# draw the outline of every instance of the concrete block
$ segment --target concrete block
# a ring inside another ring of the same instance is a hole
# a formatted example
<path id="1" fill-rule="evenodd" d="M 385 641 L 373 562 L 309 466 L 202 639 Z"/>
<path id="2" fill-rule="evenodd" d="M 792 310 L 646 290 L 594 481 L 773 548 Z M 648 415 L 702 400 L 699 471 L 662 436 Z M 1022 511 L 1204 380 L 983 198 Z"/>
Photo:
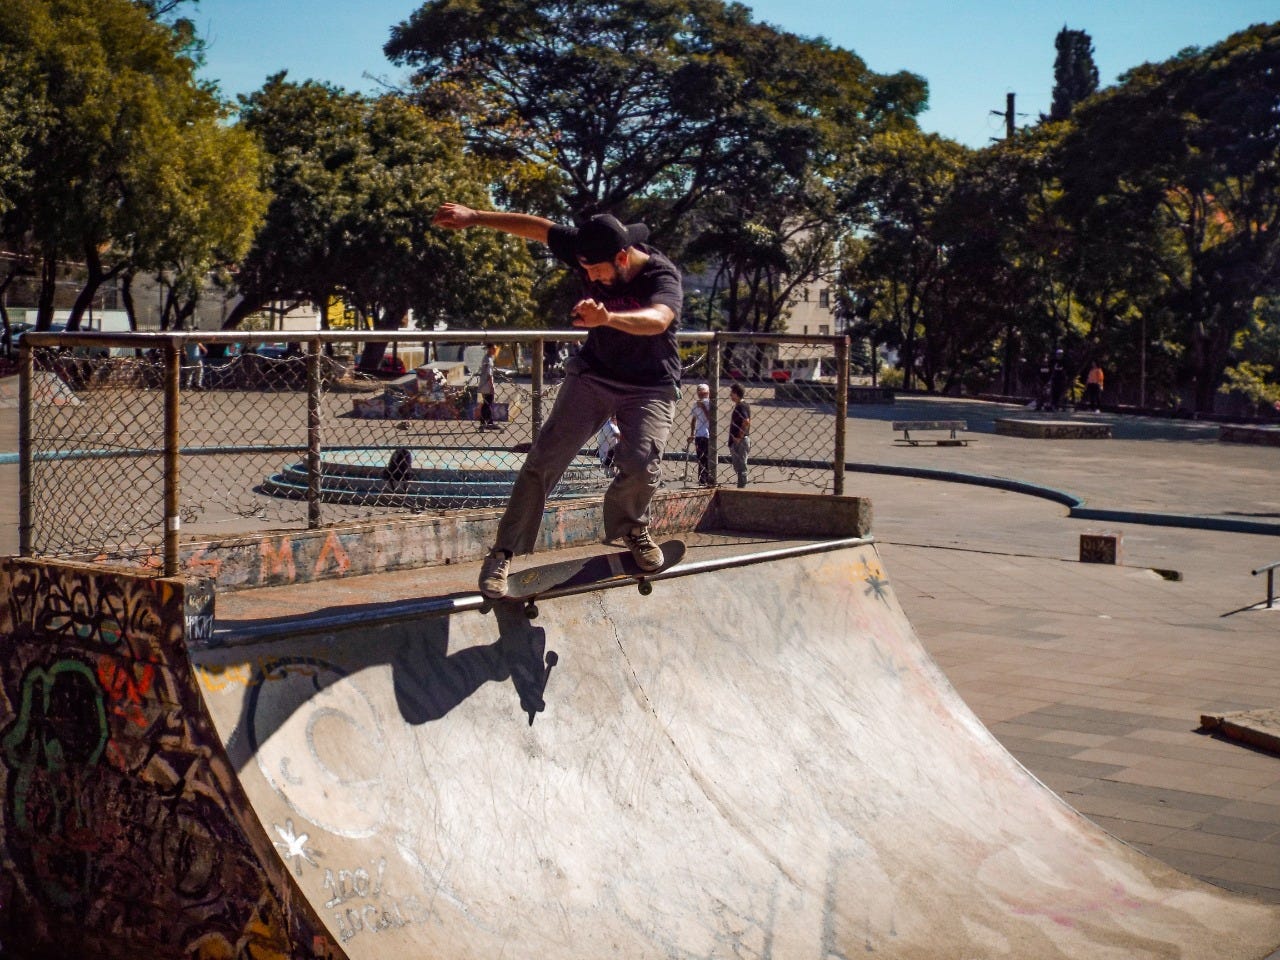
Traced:
<path id="1" fill-rule="evenodd" d="M 995 432 L 1000 435 L 1016 437 L 1040 439 L 1108 439 L 1112 436 L 1110 424 L 1080 421 L 1059 421 L 1005 418 L 994 420 Z"/>
<path id="2" fill-rule="evenodd" d="M 1083 563 L 1096 563 L 1118 565 L 1122 563 L 1123 536 L 1118 533 L 1086 533 L 1080 535 L 1079 561 Z"/>
<path id="3" fill-rule="evenodd" d="M 1223 442 L 1243 443 L 1261 445 L 1280 446 L 1280 427 L 1235 425 L 1224 425 L 1220 427 L 1219 440 Z"/>

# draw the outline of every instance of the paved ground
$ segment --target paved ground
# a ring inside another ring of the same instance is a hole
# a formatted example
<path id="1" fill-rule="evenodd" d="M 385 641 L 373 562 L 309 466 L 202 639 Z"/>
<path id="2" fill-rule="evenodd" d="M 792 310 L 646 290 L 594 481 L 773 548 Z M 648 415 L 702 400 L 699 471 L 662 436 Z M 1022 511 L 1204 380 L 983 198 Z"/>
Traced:
<path id="1" fill-rule="evenodd" d="M 1246 609 L 1263 597 L 1264 580 L 1249 571 L 1280 558 L 1280 537 L 1071 520 L 1052 502 L 977 486 L 854 473 L 847 479 L 848 492 L 870 496 L 888 573 L 915 628 L 969 705 L 1024 765 L 1077 808 L 1117 836 L 1175 866 L 1223 885 L 1280 902 L 1280 758 L 1197 732 L 1204 712 L 1280 706 L 1280 610 Z M 1024 440 L 981 433 L 968 448 L 893 448 L 888 423 L 857 422 L 851 429 L 850 459 L 938 468 L 1030 480 L 1083 496 L 1092 507 L 1269 519 L 1280 515 L 1280 449 L 1218 443 L 1214 425 L 1079 415 L 1114 423 L 1116 440 Z M 981 431 L 996 415 L 1024 415 L 991 405 L 917 400 L 898 404 L 902 417 L 962 416 Z M 1078 564 L 1079 533 L 1105 531 L 1123 535 L 1124 567 Z M 1152 570 L 1178 571 L 1180 580 L 1167 580 Z"/>
<path id="2" fill-rule="evenodd" d="M 1076 807 L 1122 839 L 1197 876 L 1280 903 L 1280 759 L 1196 732 L 1203 711 L 1280 707 L 1280 612 L 1247 609 L 1261 598 L 1264 583 L 1249 570 L 1280 559 L 1280 536 L 1245 535 L 1130 524 L 1102 526 L 1066 518 L 1066 509 L 1047 501 L 977 486 L 852 472 L 846 492 L 871 497 L 876 507 L 875 529 L 891 579 L 919 635 L 973 709 L 1024 765 Z M 922 467 L 1027 480 L 1077 494 L 1094 507 L 1246 518 L 1280 524 L 1280 448 L 1219 444 L 1214 424 L 1089 414 L 1080 418 L 1114 423 L 1114 440 L 1027 440 L 994 435 L 995 417 L 1031 415 L 1008 406 L 920 398 L 849 410 L 849 461 Z M 967 418 L 975 443 L 962 448 L 897 447 L 888 420 Z M 1076 564 L 1079 533 L 1102 528 L 1123 534 L 1124 566 L 1108 567 Z M 17 467 L 0 464 L 0 550 L 16 550 Z M 0 401 L 0 452 L 16 450 L 16 410 Z M 1181 579 L 1168 580 L 1151 570 L 1177 571 Z"/>

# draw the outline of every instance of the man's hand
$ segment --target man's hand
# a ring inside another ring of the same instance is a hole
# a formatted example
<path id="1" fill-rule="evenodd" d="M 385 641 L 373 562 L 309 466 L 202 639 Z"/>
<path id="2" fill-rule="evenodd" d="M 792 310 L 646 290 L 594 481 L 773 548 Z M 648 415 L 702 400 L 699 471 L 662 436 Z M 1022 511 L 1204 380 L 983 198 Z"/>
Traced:
<path id="1" fill-rule="evenodd" d="M 456 230 L 464 229 L 475 225 L 478 221 L 477 211 L 462 204 L 449 202 L 441 205 L 431 220 L 433 225 Z"/>
<path id="2" fill-rule="evenodd" d="M 610 314 L 603 304 L 593 299 L 584 299 L 574 306 L 572 312 L 573 318 L 573 325 L 577 327 L 591 328 L 608 324 L 610 319 Z"/>

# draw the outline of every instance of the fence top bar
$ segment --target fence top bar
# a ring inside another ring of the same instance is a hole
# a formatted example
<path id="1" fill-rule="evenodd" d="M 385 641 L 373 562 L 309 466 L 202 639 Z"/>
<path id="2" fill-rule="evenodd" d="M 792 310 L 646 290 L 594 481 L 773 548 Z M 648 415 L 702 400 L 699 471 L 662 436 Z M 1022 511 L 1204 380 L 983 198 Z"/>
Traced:
<path id="1" fill-rule="evenodd" d="M 717 338 L 724 342 L 737 342 L 791 344 L 799 343 L 814 344 L 837 344 L 847 339 L 843 336 L 778 333 L 763 333 L 720 331 L 708 338 Z"/>
<path id="2" fill-rule="evenodd" d="M 1251 571 L 1252 575 L 1257 575 L 1272 569 L 1280 568 L 1280 561 L 1279 561 L 1265 565 Z"/>
<path id="3" fill-rule="evenodd" d="M 361 342 L 462 342 L 487 343 L 532 342 L 542 340 L 567 341 L 585 339 L 586 331 L 582 329 L 548 330 L 476 330 L 432 331 L 403 329 L 391 331 L 352 331 L 340 330 L 318 331 L 141 331 L 131 332 L 67 331 L 28 331 L 22 341 L 36 347 L 90 346 L 147 349 L 171 342 L 231 343 L 334 342 L 340 343 Z M 676 335 L 679 340 L 687 342 L 712 342 L 717 335 L 710 332 L 683 332 Z M 792 343 L 806 338 L 785 338 Z M 749 334 L 746 339 L 757 339 Z"/>

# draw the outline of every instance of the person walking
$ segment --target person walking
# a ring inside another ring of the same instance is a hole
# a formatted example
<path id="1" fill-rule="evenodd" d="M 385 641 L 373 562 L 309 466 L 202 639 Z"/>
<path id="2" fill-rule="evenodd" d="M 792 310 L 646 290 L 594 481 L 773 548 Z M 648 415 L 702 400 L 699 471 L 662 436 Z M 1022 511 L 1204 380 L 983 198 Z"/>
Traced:
<path id="1" fill-rule="evenodd" d="M 731 418 L 729 434 L 729 445 L 731 464 L 737 478 L 737 488 L 744 488 L 747 483 L 748 456 L 750 449 L 751 417 L 750 406 L 744 401 L 745 391 L 740 384 L 734 383 L 729 390 L 734 403 Z"/>
<path id="2" fill-rule="evenodd" d="M 432 223 L 446 229 L 486 228 L 546 244 L 554 255 L 577 272 L 585 293 L 572 310 L 573 324 L 589 331 L 580 353 L 565 361 L 565 380 L 551 412 L 518 473 L 492 547 L 480 566 L 479 589 L 490 600 L 505 597 L 512 557 L 533 551 L 541 525 L 547 496 L 577 454 L 610 415 L 616 416 L 621 433 L 613 461 L 617 472 L 603 499 L 604 541 L 623 540 L 642 571 L 659 570 L 664 557 L 649 531 L 649 505 L 661 482 L 661 461 L 674 421 L 681 371 L 676 339 L 683 303 L 681 271 L 661 252 L 647 244 L 649 228 L 641 223 L 624 224 L 611 215 L 596 215 L 577 228 L 528 214 L 482 211 L 452 201 L 438 208 Z"/>
<path id="3" fill-rule="evenodd" d="M 1095 360 L 1091 362 L 1090 368 L 1086 375 L 1086 385 L 1084 399 L 1084 404 L 1092 408 L 1093 412 L 1100 412 L 1101 399 L 1104 387 L 1105 375 L 1098 362 Z"/>
<path id="4" fill-rule="evenodd" d="M 1050 401 L 1049 410 L 1055 411 L 1064 409 L 1067 386 L 1067 377 L 1064 360 L 1064 351 L 1059 347 L 1055 352 L 1050 374 Z"/>
<path id="5" fill-rule="evenodd" d="M 712 486 L 709 445 L 710 441 L 710 386 L 704 383 L 697 387 L 695 400 L 692 410 L 689 439 L 694 445 L 698 469 L 698 483 L 703 486 Z"/>
<path id="6" fill-rule="evenodd" d="M 202 390 L 204 382 L 204 360 L 207 350 L 203 343 L 195 340 L 187 340 L 184 345 L 185 362 L 182 366 L 182 387 Z"/>

